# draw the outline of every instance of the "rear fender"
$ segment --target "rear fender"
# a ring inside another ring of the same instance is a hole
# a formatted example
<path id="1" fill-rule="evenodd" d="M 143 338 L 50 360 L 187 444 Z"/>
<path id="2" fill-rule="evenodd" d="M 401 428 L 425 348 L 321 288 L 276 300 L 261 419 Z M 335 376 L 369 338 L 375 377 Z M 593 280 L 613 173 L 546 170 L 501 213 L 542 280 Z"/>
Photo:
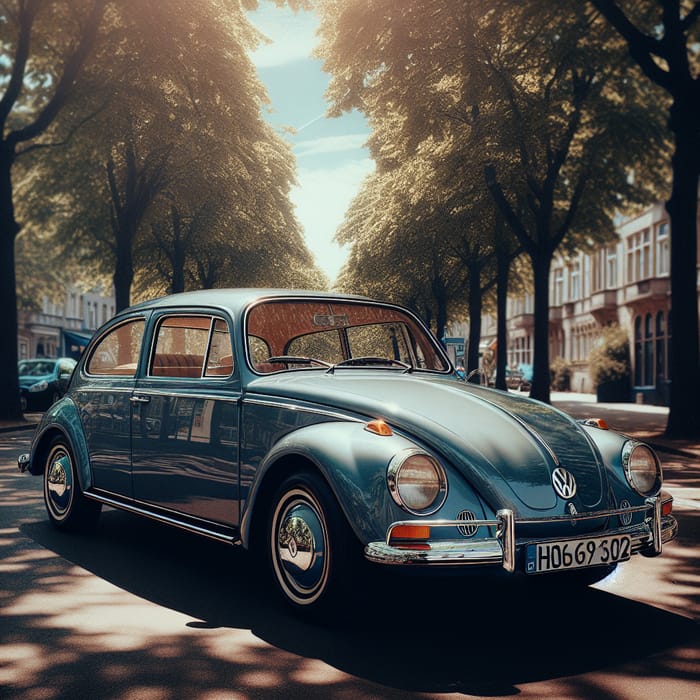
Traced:
<path id="1" fill-rule="evenodd" d="M 64 396 L 45 413 L 35 433 L 32 443 L 30 454 L 30 462 L 28 470 L 31 474 L 38 475 L 43 473 L 45 457 L 48 449 L 48 445 L 55 436 L 60 434 L 66 439 L 71 448 L 74 457 L 76 470 L 82 491 L 90 488 L 92 481 L 88 448 L 84 436 L 81 420 L 76 406 L 70 398 Z"/>

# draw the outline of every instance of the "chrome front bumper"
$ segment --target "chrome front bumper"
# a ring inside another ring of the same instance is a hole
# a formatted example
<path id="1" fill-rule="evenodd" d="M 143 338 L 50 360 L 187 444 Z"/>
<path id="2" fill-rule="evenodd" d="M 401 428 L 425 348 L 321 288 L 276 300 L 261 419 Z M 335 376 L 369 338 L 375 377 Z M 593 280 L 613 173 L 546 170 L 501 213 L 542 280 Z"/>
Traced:
<path id="1" fill-rule="evenodd" d="M 590 533 L 590 537 L 628 534 L 631 538 L 632 554 L 641 553 L 647 556 L 657 556 L 661 554 L 663 545 L 676 537 L 678 528 L 675 516 L 662 514 L 662 506 L 673 499 L 666 493 L 647 499 L 643 506 L 537 519 L 515 519 L 513 512 L 507 509 L 499 510 L 495 519 L 467 521 L 470 526 L 496 528 L 496 538 L 448 540 L 432 539 L 418 543 L 411 541 L 396 543 L 392 541 L 392 533 L 397 527 L 421 525 L 436 529 L 462 527 L 466 521 L 448 520 L 422 520 L 400 521 L 390 524 L 385 541 L 371 542 L 365 546 L 365 557 L 372 562 L 384 564 L 441 566 L 448 565 L 498 565 L 511 574 L 516 570 L 517 551 L 530 544 L 568 539 L 562 537 L 527 539 L 517 539 L 517 526 L 567 522 L 575 523 L 586 520 L 625 516 L 640 512 L 646 512 L 643 523 L 611 529 L 598 533 Z"/>

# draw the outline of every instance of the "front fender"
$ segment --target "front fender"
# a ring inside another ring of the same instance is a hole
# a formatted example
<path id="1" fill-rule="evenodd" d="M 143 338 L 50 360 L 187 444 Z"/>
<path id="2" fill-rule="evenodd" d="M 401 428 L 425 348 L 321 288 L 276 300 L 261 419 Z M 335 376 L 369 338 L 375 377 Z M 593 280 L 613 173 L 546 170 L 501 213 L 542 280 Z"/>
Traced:
<path id="1" fill-rule="evenodd" d="M 631 487 L 627 479 L 622 461 L 622 453 L 624 445 L 633 439 L 624 435 L 611 430 L 606 430 L 591 426 L 583 425 L 584 429 L 592 439 L 599 451 L 608 472 L 609 480 L 614 492 L 617 504 L 623 499 L 627 500 L 633 505 L 641 504 L 645 499 L 638 495 Z"/>
<path id="2" fill-rule="evenodd" d="M 79 413 L 75 404 L 70 398 L 64 397 L 49 408 L 44 415 L 36 430 L 32 441 L 28 471 L 32 474 L 38 475 L 43 473 L 44 464 L 43 460 L 49 443 L 57 433 L 65 437 L 71 447 L 75 462 L 76 469 L 81 489 L 85 490 L 91 486 L 92 482 L 88 447 L 85 438 Z"/>
<path id="3" fill-rule="evenodd" d="M 410 447 L 415 447 L 415 443 L 400 435 L 380 436 L 368 431 L 361 422 L 326 422 L 304 427 L 286 435 L 275 444 L 262 461 L 256 473 L 247 501 L 242 505 L 241 538 L 244 546 L 248 546 L 253 512 L 268 478 L 279 464 L 285 463 L 284 477 L 293 471 L 295 461 L 299 464 L 310 463 L 322 474 L 335 496 L 342 511 L 358 539 L 364 544 L 385 537 L 387 523 L 405 516 L 392 499 L 387 487 L 386 472 L 390 460 L 397 452 Z"/>

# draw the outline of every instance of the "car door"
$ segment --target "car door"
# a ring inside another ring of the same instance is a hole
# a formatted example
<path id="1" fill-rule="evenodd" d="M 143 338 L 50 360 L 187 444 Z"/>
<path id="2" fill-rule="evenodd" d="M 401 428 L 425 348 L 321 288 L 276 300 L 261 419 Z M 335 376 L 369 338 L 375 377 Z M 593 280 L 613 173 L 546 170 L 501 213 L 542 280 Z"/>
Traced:
<path id="1" fill-rule="evenodd" d="M 132 474 L 135 500 L 169 511 L 231 527 L 238 525 L 238 472 L 240 380 L 233 359 L 230 326 L 222 314 L 190 311 L 160 313 L 153 321 L 153 335 L 148 363 L 138 380 L 132 399 Z"/>
<path id="2" fill-rule="evenodd" d="M 71 396 L 78 410 L 85 435 L 92 474 L 92 486 L 97 489 L 128 498 L 132 497 L 131 456 L 131 398 L 134 388 L 146 319 L 142 314 L 122 319 L 105 329 L 92 347 L 82 367 L 78 385 Z"/>

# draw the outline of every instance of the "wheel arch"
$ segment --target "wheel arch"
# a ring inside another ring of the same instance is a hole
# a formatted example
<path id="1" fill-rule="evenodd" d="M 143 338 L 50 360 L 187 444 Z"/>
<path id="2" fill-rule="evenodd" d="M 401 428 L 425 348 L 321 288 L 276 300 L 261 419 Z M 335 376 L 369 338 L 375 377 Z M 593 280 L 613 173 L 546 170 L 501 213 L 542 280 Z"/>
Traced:
<path id="1" fill-rule="evenodd" d="M 31 456 L 29 472 L 34 475 L 39 475 L 43 472 L 50 443 L 58 436 L 65 440 L 73 455 L 76 472 L 80 487 L 84 491 L 92 485 L 92 478 L 87 443 L 80 427 L 81 425 L 73 402 L 64 398 L 51 409 L 50 421 L 41 426 L 32 443 Z"/>
<path id="2" fill-rule="evenodd" d="M 276 488 L 286 476 L 297 471 L 310 470 L 319 474 L 329 487 L 346 521 L 357 539 L 364 544 L 375 539 L 384 537 L 387 522 L 377 516 L 390 514 L 396 507 L 391 498 L 386 481 L 386 470 L 391 459 L 397 452 L 413 443 L 397 435 L 389 437 L 373 435 L 364 429 L 364 422 L 339 422 L 318 424 L 302 428 L 287 435 L 274 446 L 259 466 L 246 502 L 242 503 L 241 540 L 244 548 L 254 547 L 269 509 L 270 500 Z"/>

